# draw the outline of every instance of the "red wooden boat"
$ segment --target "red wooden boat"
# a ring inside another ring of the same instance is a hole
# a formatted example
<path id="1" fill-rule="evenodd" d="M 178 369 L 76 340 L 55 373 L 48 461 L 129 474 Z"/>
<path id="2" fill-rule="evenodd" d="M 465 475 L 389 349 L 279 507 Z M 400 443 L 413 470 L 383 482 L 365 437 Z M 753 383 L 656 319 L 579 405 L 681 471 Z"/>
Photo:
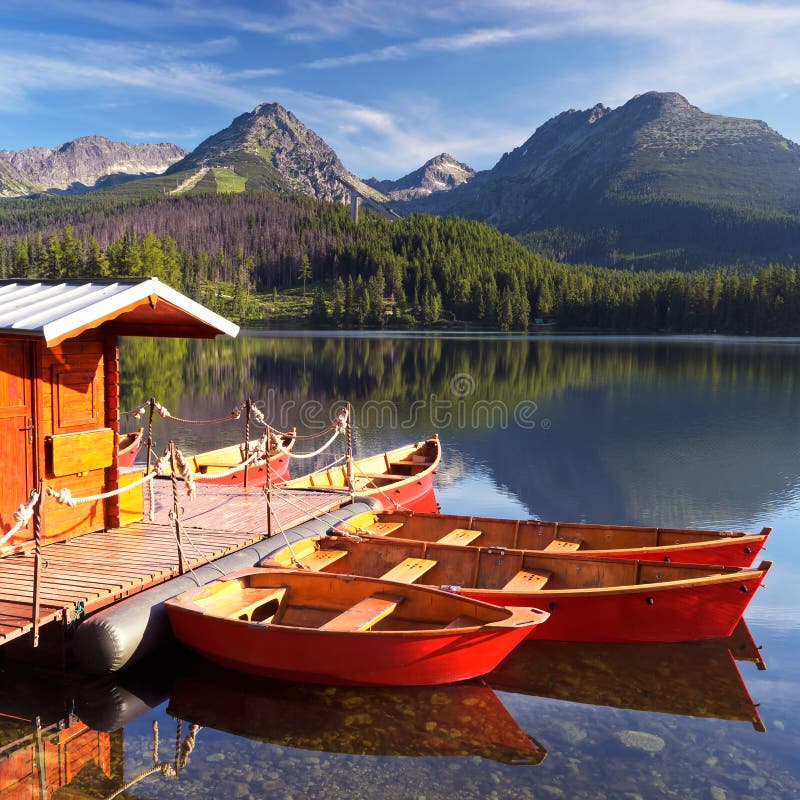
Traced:
<path id="1" fill-rule="evenodd" d="M 259 440 L 251 440 L 247 449 L 243 444 L 236 444 L 197 454 L 190 459 L 190 465 L 195 481 L 220 485 L 243 485 L 245 470 L 244 462 L 259 444 Z M 290 456 L 273 445 L 269 447 L 269 468 L 273 483 L 283 483 L 289 476 L 289 468 Z M 246 465 L 248 486 L 257 487 L 266 485 L 268 478 L 267 459 L 260 457 Z M 291 451 L 294 445 L 295 439 L 294 430 L 281 437 L 281 444 L 284 451 Z"/>
<path id="2" fill-rule="evenodd" d="M 740 566 L 750 566 L 764 546 L 771 529 L 765 526 L 760 533 L 691 529 L 678 529 L 520 520 L 386 510 L 357 516 L 339 528 L 356 533 L 431 542 L 447 540 L 455 530 L 461 532 L 454 537 L 458 543 L 487 547 L 503 547 L 525 550 L 620 558 Z"/>
<path id="3" fill-rule="evenodd" d="M 165 605 L 177 640 L 222 665 L 250 673 L 293 681 L 345 685 L 426 685 L 448 683 L 479 676 L 493 669 L 534 627 L 547 619 L 548 613 L 532 609 L 504 609 L 426 587 L 397 584 L 389 581 L 296 570 L 248 568 L 170 599 Z"/>
<path id="4" fill-rule="evenodd" d="M 292 553 L 283 548 L 266 562 L 288 567 L 293 558 L 312 569 L 412 582 L 421 581 L 485 602 L 511 606 L 535 605 L 550 611 L 548 624 L 530 633 L 540 639 L 592 642 L 673 642 L 727 637 L 732 633 L 771 564 L 765 560 L 758 568 L 746 568 L 672 563 L 544 553 L 495 547 L 486 548 L 346 534 L 325 536 L 295 544 Z"/>
<path id="5" fill-rule="evenodd" d="M 433 480 L 441 458 L 441 451 L 438 435 L 429 439 L 365 458 L 353 461 L 352 480 L 352 489 L 357 495 L 374 497 L 385 508 L 435 512 L 438 508 L 433 488 Z M 347 466 L 343 465 L 290 480 L 284 484 L 282 488 L 319 490 L 341 492 L 350 490 Z"/>
<path id="6" fill-rule="evenodd" d="M 117 454 L 118 466 L 123 467 L 130 467 L 134 466 L 135 459 L 141 444 L 143 432 L 143 427 L 135 431 L 117 436 Z"/>

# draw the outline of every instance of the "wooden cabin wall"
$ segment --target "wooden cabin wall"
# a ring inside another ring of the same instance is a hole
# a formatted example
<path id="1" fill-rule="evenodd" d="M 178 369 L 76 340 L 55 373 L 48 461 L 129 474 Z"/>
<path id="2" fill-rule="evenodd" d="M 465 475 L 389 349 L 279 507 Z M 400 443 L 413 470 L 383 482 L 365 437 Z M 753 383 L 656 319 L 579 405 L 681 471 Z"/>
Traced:
<path id="1" fill-rule="evenodd" d="M 55 475 L 47 457 L 46 438 L 63 434 L 72 434 L 108 428 L 107 392 L 105 387 L 107 343 L 103 333 L 90 331 L 50 348 L 40 342 L 38 356 L 38 464 L 44 465 L 46 485 L 58 490 L 66 488 L 76 497 L 100 494 L 106 490 L 107 467 L 89 468 L 90 463 L 97 460 L 97 452 L 81 453 L 79 440 L 75 442 L 76 454 L 86 460 L 87 467 L 65 475 Z M 103 501 L 81 503 L 73 507 L 59 503 L 49 496 L 45 501 L 44 522 L 45 539 L 61 538 L 106 528 L 106 515 Z M 115 447 L 113 443 L 108 453 L 103 455 L 112 472 L 116 469 Z"/>

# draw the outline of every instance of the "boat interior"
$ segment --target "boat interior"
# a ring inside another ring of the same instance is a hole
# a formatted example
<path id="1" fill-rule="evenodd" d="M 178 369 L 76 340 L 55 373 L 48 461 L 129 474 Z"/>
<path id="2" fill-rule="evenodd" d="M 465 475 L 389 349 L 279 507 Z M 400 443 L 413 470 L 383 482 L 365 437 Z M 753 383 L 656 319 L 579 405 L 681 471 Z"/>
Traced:
<path id="1" fill-rule="evenodd" d="M 433 439 L 420 444 L 397 449 L 363 459 L 358 459 L 353 462 L 353 483 L 356 491 L 383 486 L 407 479 L 427 470 L 437 459 L 439 451 L 439 442 Z M 335 488 L 340 489 L 349 487 L 347 467 L 343 465 L 311 474 L 288 482 L 287 488 Z"/>
<path id="2" fill-rule="evenodd" d="M 562 553 L 646 547 L 656 547 L 718 541 L 722 539 L 737 539 L 752 538 L 754 542 L 770 532 L 770 528 L 763 529 L 759 534 L 731 531 L 681 529 L 507 519 L 388 510 L 384 512 L 368 513 L 351 519 L 345 529 L 355 532 L 432 542 L 446 542 L 451 532 L 458 529 L 466 531 L 453 539 L 453 543 L 488 547 L 501 546 L 515 549 Z"/>
<path id="3" fill-rule="evenodd" d="M 258 439 L 249 440 L 248 448 L 244 443 L 236 444 L 197 454 L 191 458 L 190 462 L 193 472 L 200 474 L 210 474 L 216 471 L 221 471 L 230 469 L 245 461 L 259 443 Z M 294 430 L 292 432 L 281 437 L 282 446 L 288 450 L 294 442 Z M 274 447 L 270 447 L 270 455 L 274 455 L 276 451 Z"/>
<path id="4" fill-rule="evenodd" d="M 305 567 L 318 571 L 381 578 L 406 583 L 418 582 L 438 586 L 459 586 L 520 593 L 543 590 L 568 590 L 645 585 L 676 581 L 686 581 L 720 575 L 730 575 L 732 580 L 753 576 L 754 571 L 739 568 L 543 553 L 496 547 L 478 548 L 457 546 L 475 532 L 467 529 L 454 529 L 435 543 L 396 539 L 329 535 L 307 540 L 280 551 L 264 564 L 273 563 L 280 566 L 290 566 L 294 559 Z"/>
<path id="5" fill-rule="evenodd" d="M 378 580 L 354 579 L 343 581 L 337 577 L 308 572 L 256 568 L 242 572 L 208 585 L 192 594 L 189 606 L 211 616 L 251 623 L 260 623 L 290 627 L 342 632 L 455 629 L 474 627 L 508 619 L 510 613 L 506 609 L 489 607 L 457 596 L 449 596 L 416 587 L 412 589 Z"/>

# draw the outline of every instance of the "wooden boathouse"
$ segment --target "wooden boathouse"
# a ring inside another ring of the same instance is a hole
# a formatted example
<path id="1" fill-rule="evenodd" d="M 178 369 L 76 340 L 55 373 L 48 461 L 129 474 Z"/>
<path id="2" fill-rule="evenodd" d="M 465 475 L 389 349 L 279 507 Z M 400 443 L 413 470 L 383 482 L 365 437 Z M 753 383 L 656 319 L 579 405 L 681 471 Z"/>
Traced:
<path id="1" fill-rule="evenodd" d="M 113 492 L 142 480 L 144 469 L 123 469 L 118 465 L 116 440 L 119 433 L 119 336 L 213 338 L 221 334 L 236 336 L 239 327 L 153 278 L 82 282 L 0 280 L 0 494 L 0 654 L 11 640 L 26 638 L 25 646 L 38 644 L 38 627 L 53 622 L 65 627 L 78 618 L 175 576 L 188 567 L 221 557 L 263 538 L 264 498 L 224 489 L 211 490 L 197 501 L 192 554 L 179 564 L 164 485 L 156 487 L 157 513 L 153 520 L 144 522 L 142 488 L 120 495 Z M 272 507 L 282 526 L 298 524 L 315 511 L 337 507 L 342 498 L 306 498 L 305 515 L 289 505 Z M 68 497 L 84 499 L 107 495 L 87 502 L 70 502 Z"/>

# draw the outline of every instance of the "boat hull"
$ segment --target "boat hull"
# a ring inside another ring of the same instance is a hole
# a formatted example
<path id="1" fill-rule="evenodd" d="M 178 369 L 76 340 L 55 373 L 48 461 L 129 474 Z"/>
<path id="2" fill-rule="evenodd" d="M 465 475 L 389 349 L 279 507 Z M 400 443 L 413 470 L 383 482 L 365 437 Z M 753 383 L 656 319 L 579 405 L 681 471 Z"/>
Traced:
<path id="1" fill-rule="evenodd" d="M 234 472 L 217 478 L 213 474 L 197 474 L 193 475 L 195 482 L 218 485 L 231 486 L 241 486 L 244 482 L 244 469 L 243 467 Z M 269 462 L 269 470 L 271 474 L 271 479 L 274 484 L 284 483 L 289 477 L 289 456 L 280 453 L 270 457 Z M 255 464 L 248 465 L 247 478 L 248 487 L 264 487 L 268 480 L 268 471 L 266 461 Z"/>
<path id="2" fill-rule="evenodd" d="M 117 462 L 119 467 L 130 467 L 134 466 L 135 460 L 141 444 L 143 430 L 141 427 L 138 431 L 122 435 L 118 438 L 118 445 Z"/>
<path id="3" fill-rule="evenodd" d="M 251 674 L 290 681 L 332 685 L 413 686 L 445 684 L 464 680 L 485 674 L 495 668 L 509 652 L 527 636 L 527 629 L 497 632 L 424 634 L 420 635 L 384 636 L 367 632 L 327 634 L 323 632 L 281 629 L 277 627 L 233 626 L 221 619 L 206 619 L 202 623 L 170 613 L 170 620 L 176 639 L 222 666 Z"/>
<path id="4" fill-rule="evenodd" d="M 687 585 L 653 584 L 643 587 L 583 591 L 557 590 L 520 593 L 464 588 L 460 593 L 474 599 L 506 606 L 535 605 L 550 612 L 548 623 L 529 632 L 531 637 L 551 641 L 629 643 L 680 642 L 724 638 L 732 634 L 760 584 L 762 576 L 758 573 L 749 577 L 725 576 L 719 579 Z"/>

